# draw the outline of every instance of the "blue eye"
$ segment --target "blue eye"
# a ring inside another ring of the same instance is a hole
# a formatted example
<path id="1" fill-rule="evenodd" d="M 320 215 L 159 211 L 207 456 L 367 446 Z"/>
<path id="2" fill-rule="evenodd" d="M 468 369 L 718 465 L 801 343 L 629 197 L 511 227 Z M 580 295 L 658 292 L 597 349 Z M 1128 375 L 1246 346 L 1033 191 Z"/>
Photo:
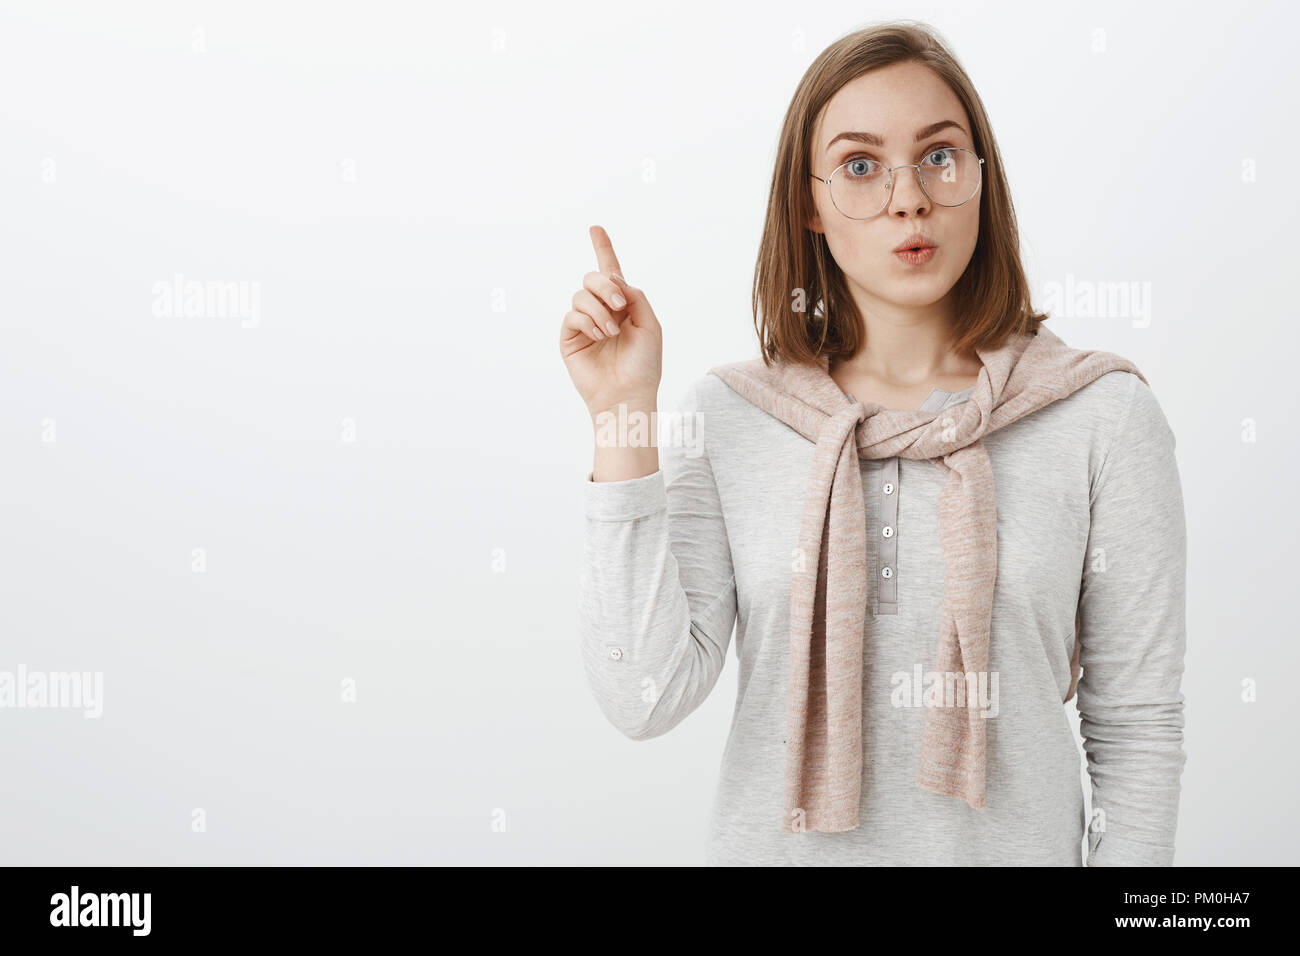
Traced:
<path id="1" fill-rule="evenodd" d="M 939 166 L 943 166 L 947 165 L 953 161 L 953 152 L 951 148 L 938 148 L 930 152 L 927 156 L 925 161 L 928 165 Z M 935 160 L 936 155 L 939 159 Z"/>
<path id="2" fill-rule="evenodd" d="M 855 179 L 867 178 L 876 175 L 883 168 L 879 162 L 866 158 L 855 158 L 846 162 L 843 168 L 846 176 Z"/>

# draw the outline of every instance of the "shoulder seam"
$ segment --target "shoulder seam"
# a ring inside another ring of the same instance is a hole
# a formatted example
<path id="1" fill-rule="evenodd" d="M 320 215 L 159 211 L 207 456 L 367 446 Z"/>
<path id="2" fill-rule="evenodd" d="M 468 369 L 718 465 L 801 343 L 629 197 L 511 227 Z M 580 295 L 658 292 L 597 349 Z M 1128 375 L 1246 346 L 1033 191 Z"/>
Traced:
<path id="1" fill-rule="evenodd" d="M 704 412 L 700 390 L 701 379 L 697 378 L 692 382 L 690 387 L 692 398 L 691 403 L 695 409 L 696 413 L 702 415 L 701 422 L 702 426 L 700 438 L 701 452 L 709 466 L 711 478 L 713 469 L 712 463 L 709 459 L 707 444 L 708 417 Z"/>
<path id="2" fill-rule="evenodd" d="M 707 434 L 710 428 L 708 415 L 705 411 L 700 393 L 700 386 L 712 372 L 707 373 L 693 381 L 691 387 L 696 413 L 702 415 L 700 440 L 702 455 L 717 497 L 720 513 L 722 509 L 721 490 L 718 484 L 717 473 L 707 447 Z M 722 515 L 723 530 L 727 545 L 728 559 L 733 571 L 729 580 L 712 600 L 701 616 L 708 615 L 716 606 L 718 601 L 736 583 L 735 560 L 731 529 L 727 527 L 725 515 Z M 724 384 L 719 376 L 714 375 L 720 384 Z M 727 636 L 730 641 L 730 632 Z"/>
<path id="3" fill-rule="evenodd" d="M 1095 502 L 1096 492 L 1105 481 L 1105 468 L 1114 449 L 1120 437 L 1126 429 L 1134 403 L 1137 387 L 1140 381 L 1138 375 L 1125 371 L 1129 378 L 1129 387 L 1124 408 L 1111 432 L 1110 439 L 1098 470 L 1098 482 L 1092 498 Z"/>

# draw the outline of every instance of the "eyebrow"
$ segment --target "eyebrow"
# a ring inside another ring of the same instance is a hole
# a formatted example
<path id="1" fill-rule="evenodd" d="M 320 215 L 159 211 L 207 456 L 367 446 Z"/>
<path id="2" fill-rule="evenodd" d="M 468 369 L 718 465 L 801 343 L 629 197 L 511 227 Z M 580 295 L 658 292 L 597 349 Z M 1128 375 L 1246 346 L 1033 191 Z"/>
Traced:
<path id="1" fill-rule="evenodd" d="M 836 142 L 843 140 L 849 140 L 879 147 L 884 147 L 884 139 L 876 134 L 870 132 L 856 131 L 847 131 L 837 134 L 826 146 L 827 153 Z M 951 120 L 942 120 L 917 130 L 914 141 L 919 142 L 942 130 L 952 127 L 966 133 L 963 127 Z"/>

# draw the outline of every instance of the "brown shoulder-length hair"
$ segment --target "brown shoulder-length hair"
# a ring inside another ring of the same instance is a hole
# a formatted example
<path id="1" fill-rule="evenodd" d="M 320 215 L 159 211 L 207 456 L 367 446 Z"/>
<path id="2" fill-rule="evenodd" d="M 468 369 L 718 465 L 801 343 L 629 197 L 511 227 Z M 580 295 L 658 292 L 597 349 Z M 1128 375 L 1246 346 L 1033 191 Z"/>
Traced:
<path id="1" fill-rule="evenodd" d="M 978 239 L 970 262 L 951 292 L 955 300 L 954 351 L 970 356 L 975 348 L 996 348 L 1014 333 L 1034 332 L 1047 315 L 1033 311 L 1020 254 L 1017 221 L 999 152 L 983 104 L 964 70 L 930 25 L 910 20 L 892 20 L 841 37 L 822 52 L 804 74 L 787 111 L 781 133 L 755 273 L 753 295 L 754 321 L 766 365 L 777 359 L 810 364 L 822 356 L 850 358 L 865 344 L 865 327 L 842 272 L 830 254 L 825 236 L 806 227 L 815 212 L 810 175 L 813 131 L 821 110 L 844 84 L 873 69 L 905 60 L 928 65 L 954 91 L 971 120 L 975 151 L 984 158 Z"/>

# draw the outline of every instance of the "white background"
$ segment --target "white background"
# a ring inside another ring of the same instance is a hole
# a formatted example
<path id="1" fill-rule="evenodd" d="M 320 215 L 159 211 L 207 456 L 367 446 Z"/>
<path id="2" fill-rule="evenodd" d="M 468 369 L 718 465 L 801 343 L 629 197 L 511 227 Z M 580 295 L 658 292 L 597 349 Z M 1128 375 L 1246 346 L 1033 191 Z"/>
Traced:
<path id="1" fill-rule="evenodd" d="M 1151 320 L 1058 316 L 1048 326 L 1074 347 L 1114 350 L 1143 369 L 1176 434 L 1189 528 L 1186 751 L 1177 863 L 1281 864 L 1296 860 L 1296 425 L 1297 13 L 1286 3 L 664 3 L 229 3 L 2 3 L 0 26 L 0 669 L 102 671 L 103 717 L 62 709 L 0 709 L 0 862 L 20 864 L 391 863 L 701 863 L 708 811 L 736 690 L 734 655 L 709 700 L 668 736 L 634 744 L 605 723 L 586 686 L 577 643 L 577 574 L 582 545 L 581 487 L 593 455 L 590 423 L 557 353 L 559 323 L 593 258 L 587 226 L 607 227 L 629 280 L 646 291 L 665 329 L 663 409 L 711 366 L 756 355 L 749 290 L 780 123 L 799 78 L 824 45 L 871 19 L 913 16 L 942 30 L 984 98 L 1008 170 L 1034 295 L 1064 281 L 1151 283 Z M 244 282 L 261 293 L 256 325 L 221 315 L 155 315 L 155 285 L 185 280 Z M 1258 701 L 1242 702 L 1242 681 L 1258 681 Z"/>

